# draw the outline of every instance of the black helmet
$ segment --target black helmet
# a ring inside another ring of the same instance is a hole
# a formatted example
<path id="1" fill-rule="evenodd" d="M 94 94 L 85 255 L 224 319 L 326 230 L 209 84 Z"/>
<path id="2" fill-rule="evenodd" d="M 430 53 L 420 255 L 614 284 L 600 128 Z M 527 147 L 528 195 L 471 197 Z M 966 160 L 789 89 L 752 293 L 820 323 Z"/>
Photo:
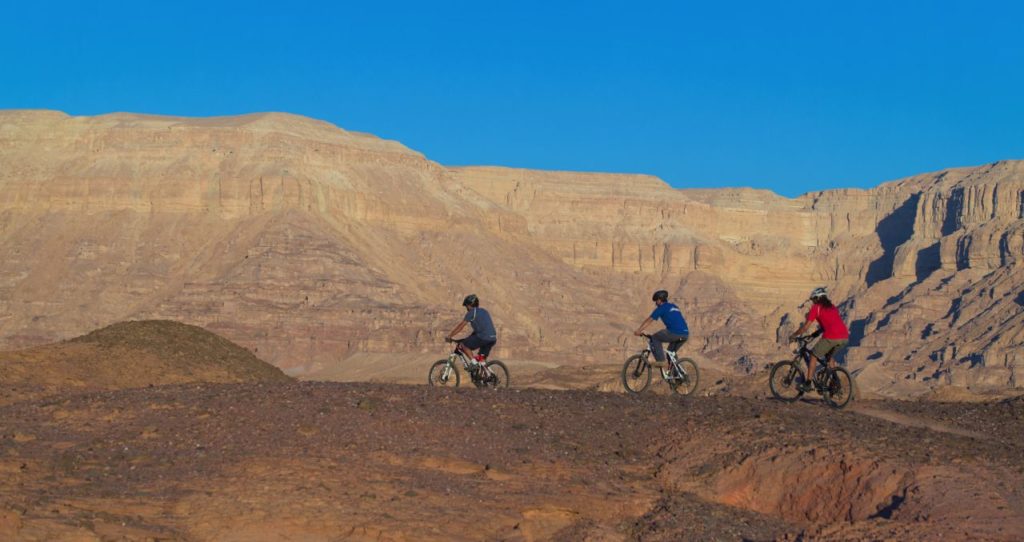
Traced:
<path id="1" fill-rule="evenodd" d="M 658 301 L 667 302 L 668 298 L 668 292 L 664 290 L 659 290 L 654 293 L 652 297 L 652 301 Z"/>
<path id="2" fill-rule="evenodd" d="M 479 306 L 479 301 L 478 297 L 474 294 L 470 294 L 464 298 L 462 305 L 465 306 Z"/>

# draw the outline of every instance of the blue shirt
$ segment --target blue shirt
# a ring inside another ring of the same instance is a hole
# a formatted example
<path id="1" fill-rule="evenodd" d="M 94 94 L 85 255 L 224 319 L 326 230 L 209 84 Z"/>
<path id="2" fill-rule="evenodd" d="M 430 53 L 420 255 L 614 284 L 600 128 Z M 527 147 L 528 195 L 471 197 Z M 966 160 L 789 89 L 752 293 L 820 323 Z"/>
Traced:
<path id="1" fill-rule="evenodd" d="M 657 307 L 649 317 L 655 320 L 662 320 L 668 331 L 680 335 L 689 335 L 688 326 L 679 308 L 674 304 L 666 302 Z"/>
<path id="2" fill-rule="evenodd" d="M 463 320 L 470 322 L 475 335 L 485 340 L 496 340 L 496 331 L 490 315 L 485 309 L 477 307 L 468 310 Z"/>

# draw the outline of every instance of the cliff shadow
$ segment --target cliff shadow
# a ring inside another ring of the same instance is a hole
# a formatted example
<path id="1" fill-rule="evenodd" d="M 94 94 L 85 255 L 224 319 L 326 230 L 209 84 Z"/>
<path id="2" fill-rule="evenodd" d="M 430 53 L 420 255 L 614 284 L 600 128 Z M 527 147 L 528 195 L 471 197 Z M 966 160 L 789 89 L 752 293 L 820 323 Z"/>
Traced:
<path id="1" fill-rule="evenodd" d="M 964 191 L 962 187 L 957 187 L 952 190 L 946 204 L 946 211 L 941 230 L 943 236 L 949 235 L 956 231 L 960 226 L 960 217 L 963 211 L 964 195 Z"/>
<path id="2" fill-rule="evenodd" d="M 876 232 L 883 250 L 882 256 L 869 264 L 865 279 L 868 287 L 878 282 L 892 276 L 896 248 L 909 240 L 913 233 L 913 226 L 917 211 L 917 207 L 920 196 L 918 192 L 910 197 L 891 213 L 880 221 L 876 227 Z"/>
<path id="3" fill-rule="evenodd" d="M 917 258 L 915 264 L 915 272 L 917 281 L 920 282 L 926 279 L 934 272 L 941 268 L 940 242 L 918 251 Z"/>

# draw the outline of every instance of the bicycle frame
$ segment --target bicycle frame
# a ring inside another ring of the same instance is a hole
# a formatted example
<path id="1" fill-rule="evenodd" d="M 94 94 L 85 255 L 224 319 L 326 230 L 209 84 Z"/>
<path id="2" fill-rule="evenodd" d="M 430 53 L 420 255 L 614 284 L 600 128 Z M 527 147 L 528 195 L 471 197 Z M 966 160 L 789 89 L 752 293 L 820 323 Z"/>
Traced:
<path id="1" fill-rule="evenodd" d="M 461 359 L 463 369 L 470 375 L 471 379 L 475 382 L 482 377 L 492 374 L 483 362 L 477 362 L 471 358 L 460 348 L 461 344 L 460 340 L 452 340 L 455 344 L 453 351 L 448 355 L 448 366 L 444 375 L 446 379 L 449 375 L 451 370 L 454 370 L 456 361 Z M 479 368 L 478 372 L 471 370 L 473 363 L 477 363 Z"/>
<path id="2" fill-rule="evenodd" d="M 665 352 L 670 366 L 680 371 L 677 354 L 676 351 L 665 349 Z M 650 357 L 654 354 L 653 353 L 649 346 L 637 353 L 643 357 L 644 366 L 648 366 L 651 365 Z M 660 372 L 663 380 L 667 380 L 668 378 L 664 370 Z M 645 334 L 641 336 L 649 340 L 650 336 Z"/>
<path id="3" fill-rule="evenodd" d="M 813 355 L 812 350 L 809 345 L 815 337 L 806 337 L 798 339 L 798 347 L 794 352 L 795 355 L 794 360 L 801 359 L 804 364 L 804 370 L 805 376 L 820 393 L 821 389 L 821 378 L 818 377 L 832 367 L 829 366 L 829 362 L 824 360 L 816 360 L 814 375 L 807 374 L 810 366 L 810 360 Z"/>
<path id="4" fill-rule="evenodd" d="M 448 358 L 449 364 L 453 367 L 455 367 L 455 362 L 461 359 L 462 363 L 464 369 L 468 371 L 470 367 L 470 361 L 467 357 L 462 351 L 457 344 L 454 350 L 449 354 Z"/>

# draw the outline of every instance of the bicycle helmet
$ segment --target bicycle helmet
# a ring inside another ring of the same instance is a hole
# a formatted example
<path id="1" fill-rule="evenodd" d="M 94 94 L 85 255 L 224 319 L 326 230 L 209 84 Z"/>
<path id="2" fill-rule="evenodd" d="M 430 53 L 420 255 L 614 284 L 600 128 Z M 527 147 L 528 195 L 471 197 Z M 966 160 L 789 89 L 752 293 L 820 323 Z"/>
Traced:
<path id="1" fill-rule="evenodd" d="M 658 301 L 667 302 L 668 298 L 668 292 L 665 290 L 659 290 L 654 293 L 652 297 L 652 301 Z"/>
<path id="2" fill-rule="evenodd" d="M 479 305 L 479 300 L 476 294 L 470 294 L 464 298 L 462 305 L 464 306 L 474 306 L 474 307 Z"/>
<path id="3" fill-rule="evenodd" d="M 825 287 L 818 287 L 813 290 L 809 296 L 811 300 L 816 300 L 822 298 L 827 297 L 827 291 Z"/>

